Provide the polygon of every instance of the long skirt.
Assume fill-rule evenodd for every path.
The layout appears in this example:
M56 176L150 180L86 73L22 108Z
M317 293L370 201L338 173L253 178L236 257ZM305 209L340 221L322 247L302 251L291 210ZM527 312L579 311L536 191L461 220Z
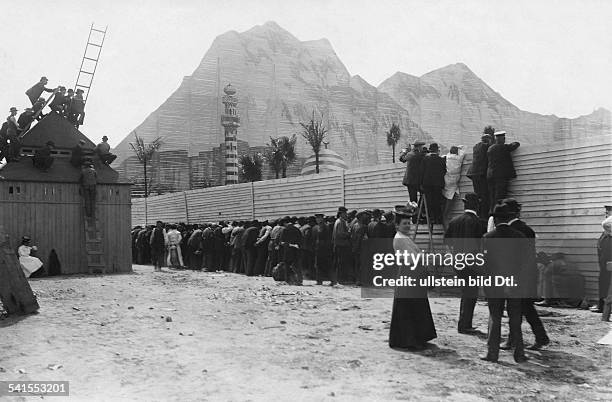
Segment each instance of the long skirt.
M392 314L389 338L389 346L393 348L402 348L421 347L427 342L437 337L428 299L426 298L395 298L393 304Z

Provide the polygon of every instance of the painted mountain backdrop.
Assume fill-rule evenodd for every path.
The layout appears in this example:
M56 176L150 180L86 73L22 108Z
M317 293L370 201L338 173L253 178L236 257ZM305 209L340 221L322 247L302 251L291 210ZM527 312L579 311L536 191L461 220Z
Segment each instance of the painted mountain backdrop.
M220 119L223 87L229 83L237 89L238 109L241 120L238 138L245 142L243 150L263 148L271 136L289 135L300 132L299 123L309 119L314 109L323 114L324 123L329 127L329 148L341 155L350 167L364 166L391 162L391 150L386 143L386 132L394 121L402 130L401 146L418 138L430 142L435 140L446 146L461 143L469 145L478 141L483 127L489 124L505 129L525 144L540 143L558 139L610 134L610 112L602 109L590 115L571 120L521 111L490 88L463 64L451 65L419 77L398 72L376 88L358 76L351 76L327 40L301 41L272 21L242 33L231 31L217 37L192 75L185 77L179 88L134 130L148 141L160 136L166 140L152 175L164 191L175 191L221 183L223 160L219 145L224 141ZM116 148L118 169L126 178L138 181L138 174L129 145L133 140L133 131ZM309 146L299 137L298 154L302 160L312 154ZM297 175L300 166L295 166L292 173Z

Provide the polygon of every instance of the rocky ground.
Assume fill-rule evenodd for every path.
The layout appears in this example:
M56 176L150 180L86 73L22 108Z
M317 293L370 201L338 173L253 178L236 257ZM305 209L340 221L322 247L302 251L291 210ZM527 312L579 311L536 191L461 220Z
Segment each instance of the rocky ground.
M392 300L387 298L363 299L358 288L335 289L310 282L301 287L281 285L268 278L248 278L242 275L168 270L155 274L151 267L135 266L133 274L108 276L78 276L30 280L41 306L39 314L17 319L0 319L0 380L70 380L70 400L216 401L279 400L442 400L612 400L612 357L609 347L595 343L611 329L597 314L581 310L547 308L553 314L543 318L553 344L539 352L528 352L529 363L515 364L510 353L502 351L498 365L477 359L485 350L485 336L460 335L455 331L459 300L451 298L431 298L431 303L438 334L429 349L419 352L404 352L388 349L387 340ZM487 309L483 302L477 305L475 324L486 331ZM527 325L523 324L527 343L534 341ZM62 400L58 396L43 399Z

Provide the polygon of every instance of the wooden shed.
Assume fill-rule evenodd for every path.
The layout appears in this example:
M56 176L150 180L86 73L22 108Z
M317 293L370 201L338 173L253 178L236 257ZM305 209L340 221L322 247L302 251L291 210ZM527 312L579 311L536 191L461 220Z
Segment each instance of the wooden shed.
M32 238L32 245L38 245L37 255L47 267L50 252L54 249L60 259L62 274L126 272L131 272L131 243L130 239L131 215L130 183L120 183L118 173L94 156L94 164L98 177L95 219L86 219L83 200L79 193L80 169L70 164L71 150L83 139L87 147L93 149L96 145L60 115L51 112L21 138L21 157L19 161L6 164L0 171L0 223L8 232L11 244L17 249L24 234ZM49 141L53 141L56 147L52 152L54 161L50 169L44 172L34 167L32 157L36 149L42 148Z

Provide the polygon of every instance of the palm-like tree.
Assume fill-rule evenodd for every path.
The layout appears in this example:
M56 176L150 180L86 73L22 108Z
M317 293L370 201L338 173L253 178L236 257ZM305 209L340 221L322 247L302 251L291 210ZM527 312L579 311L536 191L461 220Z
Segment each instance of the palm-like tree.
M282 173L282 178L286 178L286 173L288 166L295 162L297 158L295 151L295 148L297 140L295 133L291 138L283 136L276 138L270 137L270 144L268 144L268 148L265 153L265 156L270 166L274 170L277 180L279 177L279 173Z
M242 181L247 182L253 182L262 180L262 170L263 162L261 154L257 153L251 156L247 154L241 155L238 160L239 166L239 176Z
M312 119L308 124L300 123L303 129L301 134L312 148L315 155L315 173L319 174L319 156L322 144L328 131L322 124L322 115L320 121L315 121L315 116L313 110Z
M143 165L144 177L144 194L145 198L148 197L147 165L152 159L154 155L159 149L163 144L162 138L158 137L151 142L147 144L145 143L143 138L138 136L134 131L135 141L130 144L139 161Z
M401 131L398 125L394 123L392 123L392 125L390 129L386 134L387 134L387 144L392 147L392 160L394 164L395 162L396 146L400 139L401 135Z

